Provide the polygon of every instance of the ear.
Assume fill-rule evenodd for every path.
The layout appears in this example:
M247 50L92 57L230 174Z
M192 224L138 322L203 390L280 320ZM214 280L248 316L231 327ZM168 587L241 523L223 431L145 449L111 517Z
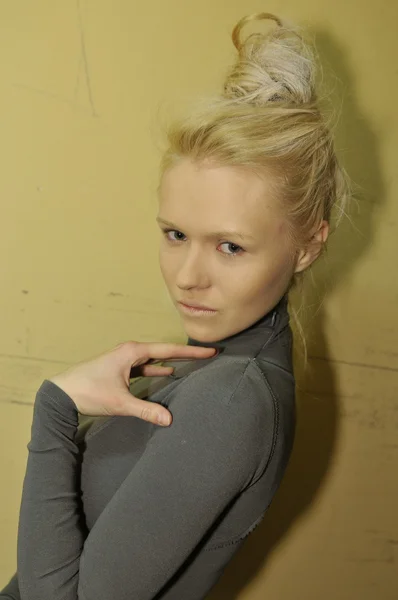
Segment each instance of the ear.
M306 247L299 252L296 264L295 272L301 272L310 266L318 257L329 235L329 223L325 220L322 221L315 233L312 234L311 238Z

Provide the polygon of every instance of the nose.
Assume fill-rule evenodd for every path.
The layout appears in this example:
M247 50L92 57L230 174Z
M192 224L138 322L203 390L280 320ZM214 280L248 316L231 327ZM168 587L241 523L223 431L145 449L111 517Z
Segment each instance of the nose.
M203 252L201 253L199 249L195 251L191 249L185 253L178 271L176 282L177 286L183 289L194 287L207 287L209 280L209 268L208 261Z

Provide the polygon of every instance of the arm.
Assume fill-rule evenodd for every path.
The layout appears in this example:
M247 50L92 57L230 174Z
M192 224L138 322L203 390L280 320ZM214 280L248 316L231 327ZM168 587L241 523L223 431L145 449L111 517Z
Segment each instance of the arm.
M78 485L75 476L76 459L78 450L73 440L77 425L77 411L72 399L53 383L45 380L36 396L27 468L24 482L18 534L18 574L22 600L131 600L132 594L141 600L151 600L188 557L230 501L250 480L264 456L264 429L272 430L269 424L259 423L259 411L248 409L254 394L235 395L233 399L223 397L222 390L214 398L214 390L219 390L219 375L215 372L200 379L200 373L194 373L168 396L168 404L173 414L173 424L167 428L156 428L142 456L98 518L89 535L82 524ZM242 379L234 370L237 386Z

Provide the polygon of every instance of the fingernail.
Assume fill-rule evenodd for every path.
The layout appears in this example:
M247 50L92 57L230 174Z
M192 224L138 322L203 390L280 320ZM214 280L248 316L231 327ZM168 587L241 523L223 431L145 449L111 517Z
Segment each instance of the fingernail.
M171 421L171 417L167 414L163 414L163 413L159 415L158 416L157 420L160 425L164 425L165 426L169 425Z

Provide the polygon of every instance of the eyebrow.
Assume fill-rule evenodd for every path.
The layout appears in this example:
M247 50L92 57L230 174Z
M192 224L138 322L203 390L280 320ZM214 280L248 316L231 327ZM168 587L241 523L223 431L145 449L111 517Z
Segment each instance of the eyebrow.
M240 239L243 241L249 240L252 241L256 241L253 235L241 233L237 231L233 230L220 230L222 231L213 232L206 235L205 237L210 239L213 238L219 238L232 236ZM156 216L156 220L159 224L161 222L178 231L181 231L178 226L166 220Z

